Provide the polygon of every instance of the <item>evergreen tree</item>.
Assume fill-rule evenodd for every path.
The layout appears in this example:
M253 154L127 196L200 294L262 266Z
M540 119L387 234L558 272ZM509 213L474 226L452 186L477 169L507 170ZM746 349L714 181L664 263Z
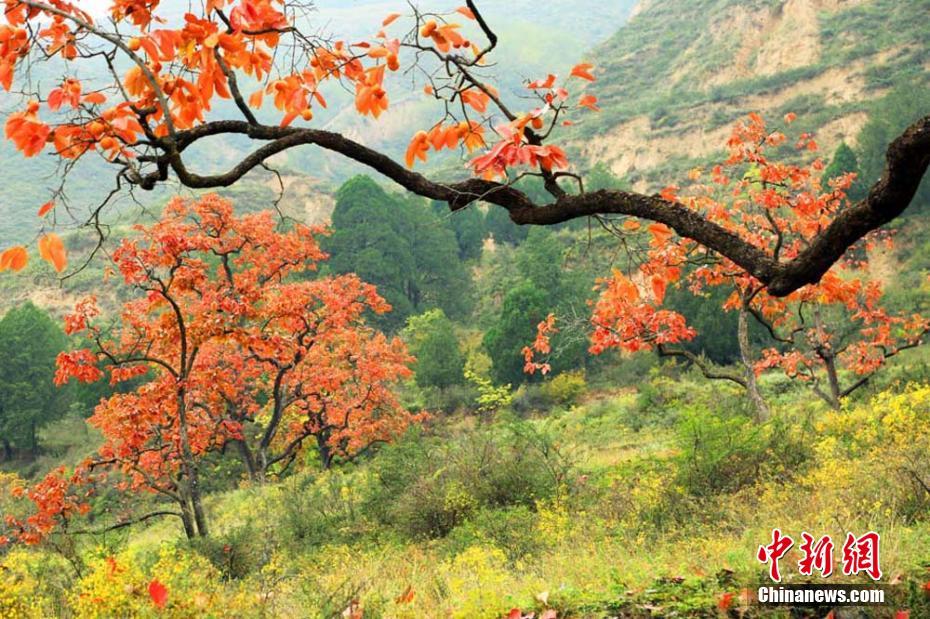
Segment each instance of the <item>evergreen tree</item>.
M38 449L37 431L47 423L62 416L68 409L68 392L54 385L55 359L67 344L65 335L46 313L30 302L9 310L0 321L0 375L0 437L6 458L10 458L14 449L30 449L34 455Z
M522 242L528 236L528 230L526 226L519 226L513 223L506 209L496 206L491 206L487 212L485 220L485 226L487 230L493 237L496 243L506 243L512 245L516 245Z
M463 261L474 260L480 258L487 231L485 225L485 214L474 204L450 214L447 205L441 204L442 210L439 216L447 219L455 235L459 249L459 256Z
M855 202L865 197L866 189L861 177L861 172L857 158L854 152L845 142L841 142L837 148L829 164L824 170L823 179L824 183L830 180L851 172L857 174L857 178L847 192L847 195L850 200Z
M510 291L504 299L501 314L497 322L485 335L483 343L492 361L491 376L498 384L516 384L528 381L534 378L524 372L523 348L531 343L535 337L537 325L546 317L553 307L545 292L527 280Z
M338 191L336 206L332 216L333 234L322 244L331 257L329 268L336 273L356 272L363 280L376 285L380 294L393 306L393 312L372 319L383 329L398 330L410 315L435 307L441 307L450 317L459 318L469 314L472 302L472 283L468 272L459 258L454 234L425 202L411 201L395 194L389 194L368 177L358 176L346 182Z

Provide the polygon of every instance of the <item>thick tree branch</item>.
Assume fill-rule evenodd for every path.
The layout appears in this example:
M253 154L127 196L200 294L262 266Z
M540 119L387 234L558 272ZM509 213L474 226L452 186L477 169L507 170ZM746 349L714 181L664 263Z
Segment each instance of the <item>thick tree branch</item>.
M774 296L784 296L805 285L816 282L859 238L897 218L911 202L930 162L930 119L929 115L915 123L889 146L885 173L864 199L844 211L796 258L784 263L683 205L667 201L658 196L618 190L602 190L588 193L560 196L551 203L538 205L524 193L509 185L476 178L450 183L437 182L405 167L384 154L337 133L318 129L259 125L230 120L210 122L162 140L158 145L165 152L158 170L136 181L145 188L151 188L166 178L169 166L183 185L193 188L228 187L270 157L295 146L311 144L342 155L366 166L418 195L448 203L452 210L458 210L475 201L481 200L507 209L512 220L519 225L552 225L583 217L613 214L631 216L665 224L682 236L689 238L725 256L763 283ZM222 134L241 134L266 143L225 173L205 176L189 171L181 157L184 150L201 139Z

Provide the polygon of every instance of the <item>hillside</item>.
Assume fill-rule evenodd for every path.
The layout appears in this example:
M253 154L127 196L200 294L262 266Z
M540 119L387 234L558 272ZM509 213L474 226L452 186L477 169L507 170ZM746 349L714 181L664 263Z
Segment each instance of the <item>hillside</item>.
M894 84L905 83L914 90L926 89L930 78L930 31L924 25L930 9L930 0L899 2L894 0L642 0L629 23L590 55L601 69L596 89L604 110L601 117L580 127L581 149L591 163L605 162L614 173L633 182L638 188L664 186L723 147L733 121L753 110L775 119L790 111L796 113L829 154L842 139L854 147L859 132L867 121L871 103L885 95Z

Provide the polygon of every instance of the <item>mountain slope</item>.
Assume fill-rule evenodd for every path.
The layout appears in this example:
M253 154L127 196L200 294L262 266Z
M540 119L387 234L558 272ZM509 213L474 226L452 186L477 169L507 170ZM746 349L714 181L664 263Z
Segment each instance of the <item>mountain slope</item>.
M915 88L926 88L930 69L930 29L926 29L930 0L897 1L889 0L641 0L630 22L592 54L601 69L596 91L605 109L600 118L578 128L583 154L591 163L604 162L617 174L631 180L639 189L654 188L723 147L732 121L751 110L774 116L793 110L808 129L813 130L828 153L841 139L854 144L858 133L867 120L871 102L886 94L890 87L905 80Z

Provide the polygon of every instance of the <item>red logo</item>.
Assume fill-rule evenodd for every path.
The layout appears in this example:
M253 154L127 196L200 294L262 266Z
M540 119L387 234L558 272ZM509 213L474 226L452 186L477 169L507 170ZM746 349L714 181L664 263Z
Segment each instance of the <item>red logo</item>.
M858 537L849 532L842 547L842 573L847 576L853 576L864 573L877 582L882 575L880 567L880 535L871 531ZM805 576L812 576L816 570L824 579L834 572L834 544L830 535L824 535L818 539L806 532L801 533L802 542L798 548L802 555L798 563L798 573ZM756 557L760 562L768 565L770 579L780 583L782 576L779 563L794 545L794 540L776 528L772 532L772 541L767 545L759 546Z

